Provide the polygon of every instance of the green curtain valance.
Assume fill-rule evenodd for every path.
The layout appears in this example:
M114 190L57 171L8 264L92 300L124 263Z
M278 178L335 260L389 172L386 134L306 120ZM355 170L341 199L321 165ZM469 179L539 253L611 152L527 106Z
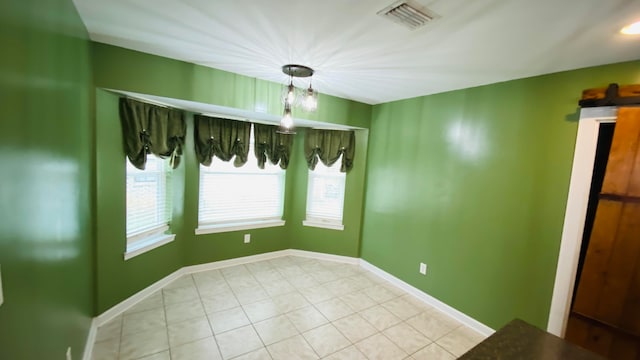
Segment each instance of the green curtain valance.
M254 124L254 153L258 161L258 166L263 170L267 160L275 165L279 164L282 169L286 169L288 167L293 141L293 134L282 134L277 132L278 127L274 125Z
M127 98L119 98L119 111L122 128L125 152L130 161L136 168L144 170L148 153L164 158L170 157L171 168L178 168L186 131L186 124L183 111L161 107Z
M308 129L305 135L305 142L304 147L305 155L309 169L314 170L319 158L325 166L331 166L342 156L341 172L348 172L353 166L353 161L355 153L355 131Z
M210 166L212 161L213 155L224 161L228 161L235 156L234 162L234 166L239 167L243 165L247 162L249 147L251 123L226 119L210 117L202 115L195 115L194 118L195 127L194 132L196 156L201 165Z

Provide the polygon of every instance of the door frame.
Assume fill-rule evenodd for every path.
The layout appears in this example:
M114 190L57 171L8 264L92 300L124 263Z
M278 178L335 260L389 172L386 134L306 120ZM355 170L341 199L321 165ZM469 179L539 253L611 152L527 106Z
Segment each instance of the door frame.
M547 331L560 337L564 337L570 310L577 271L588 203L600 125L602 123L615 123L617 116L617 107L612 106L608 107L581 108L570 183L563 228L555 280L547 327Z

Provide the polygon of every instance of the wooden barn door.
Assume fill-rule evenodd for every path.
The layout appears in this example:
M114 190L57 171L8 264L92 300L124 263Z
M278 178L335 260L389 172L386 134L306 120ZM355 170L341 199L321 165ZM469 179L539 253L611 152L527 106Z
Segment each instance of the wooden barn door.
M619 109L614 135L592 232L576 295L570 314L565 338L569 341L612 359L640 359L640 108L627 107Z

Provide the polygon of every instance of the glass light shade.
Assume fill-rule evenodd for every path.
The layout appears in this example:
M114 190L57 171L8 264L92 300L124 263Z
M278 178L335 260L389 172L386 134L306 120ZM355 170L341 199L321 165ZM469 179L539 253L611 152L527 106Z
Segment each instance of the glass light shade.
M304 110L309 111L311 112L316 110L317 108L317 102L318 94L310 85L309 88L305 91L304 98L302 104Z
M283 104L287 105L292 106L296 105L297 97L298 99L298 89L291 83L283 87L282 96L282 100Z
M285 104L285 107L283 116L280 122L280 127L285 129L290 131L293 127L293 122L291 110L290 106L289 106Z

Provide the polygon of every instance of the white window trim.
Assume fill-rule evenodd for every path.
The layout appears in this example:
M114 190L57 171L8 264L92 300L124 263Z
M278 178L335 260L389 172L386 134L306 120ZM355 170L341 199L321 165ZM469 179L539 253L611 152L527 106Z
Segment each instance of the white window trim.
M321 228L344 231L344 226L341 222L337 221L333 221L324 219L314 218L308 218L302 222L303 226L304 226Z
M165 232L169 230L169 226L166 225L159 228L152 229L148 231L127 238L127 248L124 254L124 259L125 261L159 247L175 240L175 234L166 234Z
M203 224L195 229L195 234L198 235L228 232L243 230L285 226L286 221L281 219L268 219L266 220L254 220L229 223L207 224Z

